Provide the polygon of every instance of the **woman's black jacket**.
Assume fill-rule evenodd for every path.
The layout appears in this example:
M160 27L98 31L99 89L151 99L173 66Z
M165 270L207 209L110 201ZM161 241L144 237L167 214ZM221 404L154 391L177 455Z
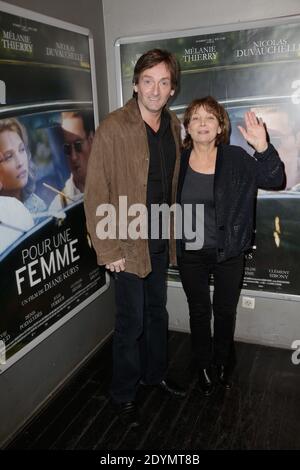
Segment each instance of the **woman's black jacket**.
M250 156L245 150L238 146L219 144L217 152L214 182L214 194L217 237L217 258L219 262L238 255L250 248L253 236L255 202L258 188L267 189L281 189L284 182L284 167L275 148L270 144L265 152L261 153L255 152L254 156ZM189 162L191 149L185 149L182 154L178 185L177 202L180 203L182 189ZM182 245L178 239L177 246L177 256L181 256Z

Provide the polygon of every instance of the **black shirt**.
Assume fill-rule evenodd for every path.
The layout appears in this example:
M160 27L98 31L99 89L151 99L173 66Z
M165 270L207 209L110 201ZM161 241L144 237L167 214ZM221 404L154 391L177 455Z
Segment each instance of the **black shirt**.
M162 217L157 217L157 211L151 209L153 204L159 205L163 203L171 205L171 196L172 182L176 157L176 149L174 140L170 125L170 115L165 111L163 111L161 117L160 129L156 132L145 122L147 133L150 157L147 187L148 232L149 236L149 247L150 253L158 253L165 250L167 240L162 240ZM156 228L158 239L151 238L151 229L152 225Z
M186 246L186 248L191 249L212 248L216 247L216 225L215 216L214 193L214 174L205 174L195 171L189 166L188 166L181 194L181 200L183 219L183 229L182 238L184 242L195 242L196 236L191 237L192 232L197 232L197 241L203 242L203 246L196 245ZM198 211L196 215L196 204L203 205L205 211ZM184 208L185 203L191 205L191 212L189 213L188 207Z

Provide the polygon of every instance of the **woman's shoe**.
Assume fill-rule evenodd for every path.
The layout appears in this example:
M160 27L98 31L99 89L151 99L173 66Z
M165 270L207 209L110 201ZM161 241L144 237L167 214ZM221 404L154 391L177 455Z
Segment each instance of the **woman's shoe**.
M214 386L212 378L212 373L211 368L207 368L203 369L199 369L199 385L200 389L203 394L203 395L207 397L211 395L214 389Z

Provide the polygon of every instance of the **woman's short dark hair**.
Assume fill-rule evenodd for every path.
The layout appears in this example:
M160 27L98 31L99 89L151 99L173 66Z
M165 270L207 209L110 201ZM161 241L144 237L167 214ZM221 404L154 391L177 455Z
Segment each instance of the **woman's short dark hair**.
M14 133L18 134L23 143L25 147L28 160L28 180L26 185L22 191L22 202L25 202L28 197L34 192L35 188L35 166L31 159L31 155L28 144L28 138L27 133L25 128L17 119L13 118L8 118L6 119L0 120L0 134L6 131L14 132Z
M171 87L175 91L178 83L179 71L178 63L175 55L165 50L157 49L152 49L143 54L138 60L136 64L134 69L134 73L132 82L135 86L139 83L139 79L142 72L147 69L151 68L163 62L166 66L170 72L171 80ZM132 96L136 96L137 93L134 91Z
M190 122L192 116L198 108L203 107L207 111L213 114L217 118L219 125L221 129L221 133L217 135L216 140L216 146L220 143L228 143L229 139L230 123L228 115L224 107L220 104L211 96L207 96L202 98L193 100L188 106L185 111L183 123L185 128L186 134L183 144L185 148L192 148L193 146L192 138L188 133L188 126Z

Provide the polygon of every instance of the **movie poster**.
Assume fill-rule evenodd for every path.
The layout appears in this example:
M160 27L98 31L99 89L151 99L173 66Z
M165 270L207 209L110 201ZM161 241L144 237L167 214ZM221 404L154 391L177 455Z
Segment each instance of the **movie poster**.
M132 93L132 78L134 66L140 55L145 51L155 47L167 49L175 54L180 64L181 72L179 92L171 104L171 108L182 118L185 108L193 99L211 94L226 107L230 117L232 129L230 143L242 146L252 155L254 150L244 141L237 127L242 122L245 111L252 110L265 121L271 141L277 149L285 165L287 181L285 190L278 192L259 191L256 210L256 228L253 240L253 250L248 254L243 288L252 290L296 295L300 295L300 245L298 241L298 231L300 216L300 32L299 23L290 19L290 23L280 23L256 28L195 35L185 35L169 38L154 38L143 41L120 40L117 46L119 48L121 76L121 95L124 103L128 100ZM169 280L178 280L178 274L175 268L169 271Z
M95 128L89 36L74 25L74 31L15 15L8 12L1 12L0 19L0 254L0 343L5 349L6 361L3 370L82 308L108 287L104 270L97 266L96 257L90 243L86 228L83 204L83 194L87 165Z

